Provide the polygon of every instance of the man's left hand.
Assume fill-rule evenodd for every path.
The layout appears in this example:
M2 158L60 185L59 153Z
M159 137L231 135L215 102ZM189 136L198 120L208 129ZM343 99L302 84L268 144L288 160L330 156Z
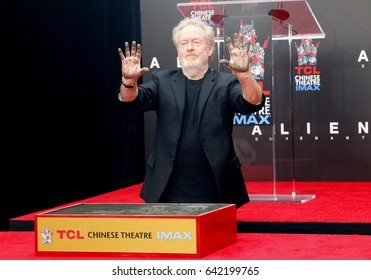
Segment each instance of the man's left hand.
M250 58L249 56L250 42L248 41L245 48L243 45L244 45L244 39L243 35L238 35L236 32L234 35L234 42L232 45L232 39L229 37L227 37L227 45L229 52L230 56L230 60L225 59L221 59L220 62L222 64L229 68L233 73L240 72L247 72L249 69L249 64Z

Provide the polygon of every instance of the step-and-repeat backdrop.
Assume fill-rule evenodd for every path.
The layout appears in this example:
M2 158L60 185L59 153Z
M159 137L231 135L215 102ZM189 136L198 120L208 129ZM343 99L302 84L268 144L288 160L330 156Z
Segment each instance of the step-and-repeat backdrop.
M234 140L237 153L242 163L246 181L267 180L338 181L371 181L371 142L370 133L371 111L371 32L369 32L371 4L368 0L331 0L325 1L317 0L299 1L304 3L306 8L291 9L289 14L285 14L285 0L272 4L272 9L265 15L254 15L254 4L260 13L266 9L260 1L241 1L141 0L141 21L143 56L143 66L148 66L150 70L175 68L179 67L175 48L172 41L172 28L185 16L201 18L214 27L216 52L211 67L221 71L228 71L218 63L219 58L229 57L224 44L226 36L233 36L233 33L243 33L251 42L251 58L250 67L267 96L266 107L258 113L250 116L236 115L234 119ZM153 144L156 116L153 112L147 112L145 118L146 155L150 154ZM280 29L287 29L287 36L277 36L277 21ZM304 36L296 33L296 25L305 31ZM144 82L150 78L150 72L143 76ZM291 25L290 20L299 22ZM314 25L320 29L312 30ZM313 17L308 16L308 11ZM225 2L225 6L219 3Z

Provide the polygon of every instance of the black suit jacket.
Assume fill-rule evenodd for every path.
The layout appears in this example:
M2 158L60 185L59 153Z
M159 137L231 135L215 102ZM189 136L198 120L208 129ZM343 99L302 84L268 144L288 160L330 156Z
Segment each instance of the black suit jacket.
M223 203L233 203L238 207L249 201L244 180L242 175L240 162L236 155L232 138L233 120L235 113L250 114L261 109L265 102L265 95L260 105L253 105L243 99L241 87L234 74L215 71L210 69L205 75L197 106L199 119L199 136L205 153L212 168L219 192ZM186 79L181 70L161 70L153 72L151 80L138 86L139 92L138 97L133 101L124 104L142 112L152 110L156 111L157 118L154 148L147 161L146 173L140 196L148 203L158 202L164 190L172 171L180 135L185 105L185 89Z

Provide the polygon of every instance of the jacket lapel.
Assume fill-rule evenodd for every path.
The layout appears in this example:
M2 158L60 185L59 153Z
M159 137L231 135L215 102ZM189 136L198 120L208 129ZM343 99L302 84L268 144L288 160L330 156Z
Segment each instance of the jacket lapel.
M213 87L214 87L215 83L214 71L213 70L209 70L206 74L204 78L203 84L201 88L198 105L198 114L199 118L201 117L202 113L202 111L210 94Z
M184 119L183 118L184 111L185 107L185 92L186 82L185 77L180 70L176 76L174 78L172 82L172 86L173 92L180 116L180 120Z

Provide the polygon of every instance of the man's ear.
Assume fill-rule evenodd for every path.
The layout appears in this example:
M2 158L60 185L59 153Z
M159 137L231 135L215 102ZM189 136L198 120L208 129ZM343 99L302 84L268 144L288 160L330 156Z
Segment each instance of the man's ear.
M214 47L215 49L214 44L210 44L209 47L208 56L211 56L214 51Z

